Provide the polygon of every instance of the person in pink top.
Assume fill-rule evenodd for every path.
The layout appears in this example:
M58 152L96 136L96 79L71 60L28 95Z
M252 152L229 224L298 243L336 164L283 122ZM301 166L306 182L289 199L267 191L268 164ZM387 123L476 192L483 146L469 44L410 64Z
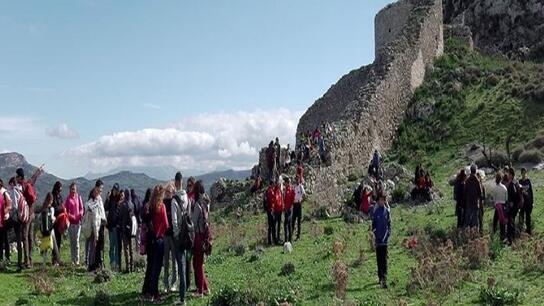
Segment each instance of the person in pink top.
M79 242L81 226L81 222L84 212L83 202L81 197L78 193L76 183L72 182L70 185L70 189L69 194L65 201L64 206L66 212L68 216L69 224L69 233L70 239L71 255L72 265L79 266Z

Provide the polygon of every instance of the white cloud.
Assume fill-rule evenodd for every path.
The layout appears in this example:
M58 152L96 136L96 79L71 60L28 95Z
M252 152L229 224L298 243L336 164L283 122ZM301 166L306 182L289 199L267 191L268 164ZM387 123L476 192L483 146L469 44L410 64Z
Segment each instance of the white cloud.
M25 133L34 131L36 128L36 119L28 117L18 117L0 117L0 135L11 136L19 135Z
M54 127L45 129L45 133L49 136L54 138L65 139L72 139L79 138L79 133L75 130L71 128L65 123L60 123L60 124Z
M160 106L156 104L148 103L144 103L142 106L149 109L157 110L161 110L161 106Z
M163 128L153 128L116 133L103 136L94 141L77 147L65 152L64 156L72 158L77 162L96 171L102 171L124 166L157 166L170 165L184 169L190 168L205 171L211 171L222 168L247 169L257 163L258 151L276 137L283 143L294 143L297 123L303 112L292 112L286 109L277 109L268 111L260 110L249 112L219 113L212 114L206 113L191 117L182 119Z

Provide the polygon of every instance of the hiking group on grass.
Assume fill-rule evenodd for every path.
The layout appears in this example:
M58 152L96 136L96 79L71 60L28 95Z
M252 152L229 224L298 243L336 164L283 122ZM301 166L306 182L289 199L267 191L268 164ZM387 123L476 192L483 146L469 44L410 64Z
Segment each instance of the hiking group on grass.
M0 178L0 213L0 261L9 264L11 260L9 234L13 231L17 248L17 272L33 267L34 223L39 227L37 234L44 265L48 262L47 255L52 254L51 264L56 267L62 264L61 252L64 235L69 237L71 266L80 267L80 244L82 244L86 271L93 272L105 268L104 251L106 228L108 232L109 250L109 266L113 271L122 272L122 260L125 264L124 273L134 272L134 251L147 256L144 282L142 288L142 299L154 303L162 303L159 291L159 279L164 265L163 281L164 293L179 291L179 304L185 304L185 297L191 282L193 271L195 279L195 299L209 294L210 290L205 271L205 257L211 254L213 243L209 218L210 201L202 182L192 177L187 180L187 189L184 189L182 173L177 172L173 181L147 190L145 198L142 202L134 190L122 189L115 183L103 202L102 196L104 183L98 179L87 198L83 198L78 192L76 181L70 184L67 197L63 201L61 181L57 181L46 195L40 211L35 212L37 197L34 187L35 181L43 171L39 168L30 180L25 180L24 170L19 168L7 187Z
M501 239L506 243L511 244L515 238L519 236L524 226L527 233L532 235L532 222L531 217L533 206L533 189L531 181L527 175L527 169L521 168L521 179L516 181L516 172L514 168L510 167L506 167L503 171L498 171L495 175L495 186L490 198L492 201L495 209L492 226L492 232L496 234L497 228ZM478 228L481 234L483 231L483 224L485 200L488 195L484 184L482 171L478 171L476 166L472 164L468 177L464 169L460 171L456 178L454 185L454 198L456 205L455 210L457 218L457 228ZM516 225L516 218L518 218L518 222Z

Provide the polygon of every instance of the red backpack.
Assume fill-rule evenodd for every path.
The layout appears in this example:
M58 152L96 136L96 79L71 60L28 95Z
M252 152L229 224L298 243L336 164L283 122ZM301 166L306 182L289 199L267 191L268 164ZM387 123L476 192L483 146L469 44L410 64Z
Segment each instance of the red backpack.
M20 194L18 201L18 205L17 209L19 221L23 223L27 223L29 219L29 206L27 201L23 194ZM16 192L20 192L17 189Z
M36 192L34 187L31 183L27 182L23 184L23 195L29 207L32 207L35 202L36 202L37 198Z

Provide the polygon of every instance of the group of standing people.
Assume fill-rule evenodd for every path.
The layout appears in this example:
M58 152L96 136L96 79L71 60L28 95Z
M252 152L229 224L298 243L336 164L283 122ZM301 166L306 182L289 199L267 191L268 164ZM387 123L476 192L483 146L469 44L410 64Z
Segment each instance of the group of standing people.
M296 158L304 161L308 161L311 156L311 152L317 148L319 155L319 162L322 163L326 161L327 157L327 148L325 139L326 135L330 139L334 137L333 131L333 127L329 122L324 122L320 127L316 127L313 131L309 130L305 132L302 132L299 136L299 147L295 149L297 149L298 154L295 154Z
M38 170L30 180L25 180L24 169L19 169L6 187L0 178L0 260L10 260L10 250L8 236L10 230L14 231L18 254L17 271L32 267L32 256L34 233L33 224L38 225L39 246L45 266L48 253L52 252L52 263L55 267L61 264L60 252L64 236L69 236L71 264L80 267L80 240L83 239L85 264L86 269L91 272L105 267L104 258L105 230L108 231L110 268L115 271L122 271L122 254L124 254L125 272L134 272L134 251L147 256L145 278L142 290L143 299L155 303L161 303L159 288L159 279L164 265L163 280L164 292L179 291L179 303L183 305L194 272L195 282L194 298L210 294L209 284L205 274L205 257L211 253L213 243L208 215L210 202L202 181L197 181L193 176L187 180L187 190L183 186L183 177L179 171L173 181L147 190L145 198L142 202L134 190L122 189L116 183L103 201L102 197L104 182L97 180L87 199L79 195L76 182L70 183L68 195L63 199L61 181L54 183L52 191L47 193L40 210L35 213L38 222L34 222L34 209L37 196L33 186L42 169Z
M268 231L267 240L269 245L282 245L281 234L282 214L284 218L283 226L284 230L284 243L293 243L293 234L296 226L297 231L295 238L296 240L300 239L302 215L302 203L305 197L305 193L302 176L297 175L295 185L293 185L289 177L285 177L282 184L281 179L274 177L264 195L263 206L267 214Z
M525 168L521 169L521 179L516 181L516 172L514 168L510 167L506 167L503 171L498 171L495 176L495 187L491 195L495 209L492 229L494 233L499 229L500 237L504 242L511 243L519 234L524 225L528 234L532 234L532 223L531 216L533 205L533 188ZM486 190L481 172L478 171L476 165L472 165L468 177L464 169L460 171L456 178L454 186L454 198L456 205L457 228L478 228L481 234L483 231L484 206L486 197ZM516 224L516 217L517 219L519 214L518 224Z

